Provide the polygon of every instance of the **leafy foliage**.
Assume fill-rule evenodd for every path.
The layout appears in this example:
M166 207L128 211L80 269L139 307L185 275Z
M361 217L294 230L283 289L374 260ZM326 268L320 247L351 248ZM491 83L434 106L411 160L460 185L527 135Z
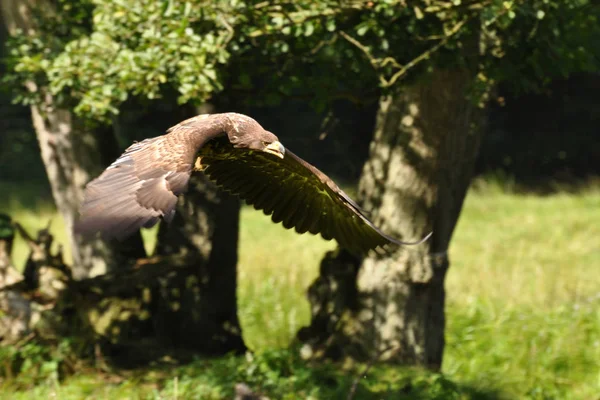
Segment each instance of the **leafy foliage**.
M227 18L237 13L234 2L195 2L117 1L95 1L90 1L85 18L77 12L77 18L88 19L93 31L76 30L69 35L57 37L56 31L47 32L45 15L37 24L42 28L38 35L28 39L29 44L21 43L14 51L31 56L22 56L15 66L15 71L25 74L23 78L36 78L39 73L45 78L40 80L47 85L48 91L63 101L76 100L75 112L82 115L99 116L118 112L118 106L131 95L142 95L150 99L158 97L164 85L168 83L179 89L181 102L205 100L213 91L221 88L216 71L217 65L226 62L229 55L225 48L232 34ZM61 15L72 9L71 2L62 0L57 15ZM56 45L51 47L48 42L47 37L52 37ZM73 19L69 19L66 25L70 26Z
M506 82L516 92L536 91L555 78L564 78L575 72L594 72L600 68L600 4L585 0L567 0L561 1L535 0L525 1L501 2L506 12L501 12L500 1L496 2L494 10L499 15L497 23L489 24L494 20L490 16L483 24L491 26L484 31L484 36L490 47L490 57L485 60L485 70L490 78L498 82Z
M419 67L421 72L435 67L462 66L480 70L477 93L485 99L490 88L500 81L507 81L524 90L535 90L554 76L598 68L600 33L599 6L588 0L395 0L363 1L303 0L285 3L232 0L207 1L89 0L82 2L60 0L55 13L40 15L37 34L17 39L13 45L13 83L32 81L68 105L72 102L78 114L96 119L117 113L121 104L132 95L157 99L168 87L178 91L180 103L206 101L225 87L242 95L252 90L252 104L277 104L282 96L307 95L322 100L337 96L392 87L412 69ZM21 102L35 101L38 92L22 92Z
M14 381L17 387L28 387L43 383L56 383L65 376L65 373L72 373L77 358L73 350L71 341L67 339L63 339L62 341L54 345L43 344L36 341L31 341L15 345L5 345L0 347L0 363L3 367L0 371L0 380L11 380L18 376L18 380Z

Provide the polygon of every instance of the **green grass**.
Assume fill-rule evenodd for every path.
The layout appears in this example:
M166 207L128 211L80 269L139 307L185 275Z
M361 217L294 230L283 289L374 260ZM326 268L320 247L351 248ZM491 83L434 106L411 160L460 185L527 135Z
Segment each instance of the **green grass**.
M515 397L529 395L535 398L570 398L587 399L596 398L600 392L600 228L600 190L592 188L576 194L559 193L547 196L517 195L486 187L469 195L450 250L452 266L447 279L448 303L448 343L443 370L449 377L481 387L498 387Z
M600 391L600 189L596 186L573 193L563 192L544 196L519 194L495 184L480 184L469 194L450 249L451 267L447 279L447 343L442 376L395 368L375 368L362 380L356 398L398 398L389 394L410 380L423 383L424 391L408 391L410 398L476 398L495 392L506 398L564 399L594 399ZM232 382L241 379L262 388L274 398L285 398L284 393L295 392L299 398L345 398L352 374L325 367L306 368L285 349L299 328L308 322L309 314L305 291L317 274L321 255L335 245L310 235L298 235L270 222L262 213L244 207L242 214L238 296L240 317L246 343L267 361L228 359L198 362L190 366L173 369L155 378L127 377L113 384L89 374L81 374L60 384L50 383L38 385L30 395L39 399L58 393L60 398L123 398L174 398L176 382L180 398L230 398ZM21 203L15 195L0 202L0 211L6 207L17 220L30 229L42 227L55 212L43 202ZM59 241L64 240L60 218L55 218L52 227ZM24 247L17 242L15 261L20 266L25 258ZM12 393L0 391L0 397L18 398ZM322 382L338 380L337 386Z

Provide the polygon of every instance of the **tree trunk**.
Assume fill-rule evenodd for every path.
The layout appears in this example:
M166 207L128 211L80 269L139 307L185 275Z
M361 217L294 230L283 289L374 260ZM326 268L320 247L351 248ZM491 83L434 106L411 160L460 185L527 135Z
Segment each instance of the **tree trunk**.
M60 108L50 94L44 94L42 103L31 106L32 118L42 156L56 205L65 223L74 261L73 272L75 278L99 275L119 266L130 263L137 258L145 255L140 235L136 235L129 240L122 243L107 243L100 240L84 241L81 237L74 235L72 230L73 224L78 215L78 208L83 196L83 190L86 183L101 172L110 159L118 156L113 132L86 129L82 123L76 119L70 111ZM0 0L2 15L10 34L15 34L18 29L31 33L36 29L31 18L31 8L38 7L53 12L50 4L43 0L29 0L21 3L9 0ZM26 82L27 88L32 91L45 91L31 82Z
M52 98L47 95L44 104L32 107L32 117L43 159L51 186L54 199L58 209L64 220L72 250L74 266L73 271L75 279L92 276L96 276L132 263L145 255L141 238L138 232L129 239L122 242L105 242L99 239L87 240L73 233L72 227L78 215L78 209L83 197L84 187L92 178L100 174L108 159L116 158L117 152L116 143L112 132L95 130L91 131L83 128L69 111L54 108Z
M188 192L180 199L174 219L170 225L164 224L160 227L157 244L156 255L160 257L169 256L183 257L193 269L180 269L182 273L192 273L193 286L185 290L197 293L195 301L187 303L188 309L182 309L179 315L173 314L174 319L165 323L173 331L178 325L180 334L176 335L178 344L196 348L202 343L200 351L223 354L231 351L242 352L246 350L242 337L237 312L236 290L237 286L238 233L240 204L238 199L221 191L201 173L194 173L190 182Z
M433 236L426 242L418 246L401 247L386 257L371 255L360 261L341 249L328 253L322 261L320 275L308 290L312 316L311 325L299 331L299 339L306 344L306 354L336 357L347 356L361 360L379 360L397 363L422 365L435 370L441 368L444 345L444 281L449 264L447 251L470 181L481 138L481 111L465 97L473 77L466 71L436 71L416 83L381 99L369 160L365 164L359 185L359 199L366 210L373 210L374 223L393 236L405 240L417 240L433 230Z

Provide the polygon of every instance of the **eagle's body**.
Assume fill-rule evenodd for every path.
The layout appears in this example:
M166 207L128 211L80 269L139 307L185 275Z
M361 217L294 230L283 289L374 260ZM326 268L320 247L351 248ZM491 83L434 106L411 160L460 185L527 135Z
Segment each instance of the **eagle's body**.
M153 226L162 218L170 223L174 215L178 195L184 193L195 165L219 186L243 199L272 218L273 222L282 222L285 228L295 228L298 233L310 232L314 234L320 233L325 239L335 238L341 246L355 253L361 253L390 244L412 244L398 241L379 230L363 213L359 206L353 201L326 175L282 146L275 135L265 130L252 118L236 113L200 115L182 122L168 130L167 134L135 143L97 178L87 185L80 218L75 227L77 232L87 235L100 231L104 237L125 238L140 228Z

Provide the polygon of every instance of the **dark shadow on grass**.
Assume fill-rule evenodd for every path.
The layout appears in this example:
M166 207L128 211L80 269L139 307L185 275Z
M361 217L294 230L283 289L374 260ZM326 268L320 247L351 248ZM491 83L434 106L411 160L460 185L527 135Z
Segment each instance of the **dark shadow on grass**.
M566 174L549 176L531 177L518 177L513 175L509 175L501 171L497 171L493 173L489 172L484 175L475 177L472 183L472 190L484 193L491 187L494 187L502 192L510 194L521 195L549 196L562 193L577 195L588 192L592 190L597 190L600 186L600 176L590 175L579 177Z
M470 399L493 400L502 398L501 394L493 389L482 389L454 382L442 375L417 368L389 366L374 366L364 376L365 366L343 367L340 363L324 362L317 364L304 361L297 356L298 352L294 350L271 350L244 356L229 356L211 359L198 359L188 364L175 367L171 365L158 365L149 369L130 371L140 384L149 383L146 377L152 376L160 381L161 396L169 396L174 389L174 377L177 376L177 394L183 398L200 398L209 390L215 393L222 393L224 399L233 398L235 384L243 383L256 393L272 399L287 398L348 399L357 378L359 377L352 400L453 399Z
M353 400L458 399L494 400L506 397L494 389L478 388L452 381L443 375L418 368L383 365L372 366L366 374L365 364L349 366L327 361L309 362L302 360L297 349L270 350L241 356L229 355L220 357L195 359L166 357L135 369L121 368L114 364L107 364L93 357L75 361L63 352L37 346L34 353L29 350L26 355L32 364L28 368L28 373L15 374L7 381L12 391L28 391L37 386L56 385L55 368L47 369L48 365L54 365L59 374L60 385L76 391L82 376L89 385L85 393L105 392L109 385L127 397L147 396L164 398L233 399L235 386L244 383L253 393L273 399L307 399L346 400L354 389ZM69 380L74 373L78 376L71 387ZM11 361L0 353L0 361ZM65 374L65 363L71 366Z

